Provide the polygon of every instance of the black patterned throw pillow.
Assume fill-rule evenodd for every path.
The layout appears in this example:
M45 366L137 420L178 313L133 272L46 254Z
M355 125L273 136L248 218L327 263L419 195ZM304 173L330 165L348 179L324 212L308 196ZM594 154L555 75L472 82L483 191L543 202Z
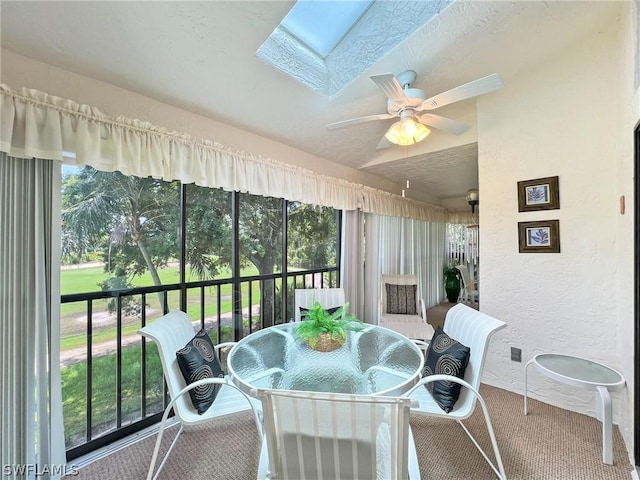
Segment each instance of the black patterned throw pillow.
M416 309L416 295L417 285L398 285L385 283L387 302L387 313L394 314L406 314L413 315L417 314Z
M220 377L224 377L224 373L217 359L213 343L205 330L200 330L187 344L186 346L176 352L178 364L187 385L202 379ZM198 413L201 415L211 406L221 386L220 384L207 384L190 390L189 393L192 402Z
M307 319L308 318L306 318L310 309L308 308L303 307L299 307L300 314L302 322L303 321ZM343 306L335 306L337 307L332 307L324 309L327 314L331 315Z
M428 348L423 373L423 377L435 374L443 374L455 376L459 378L464 378L465 371L468 364L470 352L470 348L449 337L444 331L438 326ZM450 381L436 381L425 385L438 405L447 413L451 412L460 395L461 385Z

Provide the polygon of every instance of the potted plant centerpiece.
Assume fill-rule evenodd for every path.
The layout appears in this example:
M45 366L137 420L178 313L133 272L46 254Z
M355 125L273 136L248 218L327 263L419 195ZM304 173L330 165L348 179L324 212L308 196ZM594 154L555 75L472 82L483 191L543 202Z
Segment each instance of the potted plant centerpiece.
M360 331L363 327L363 322L355 317L353 314L347 313L349 302L332 311L325 310L320 303L316 301L310 309L301 313L302 321L296 330L298 337L311 348L318 351L325 352L332 351L342 346L346 340L346 331Z
M453 263L448 265L449 266L445 266L443 271L444 275L445 290L448 301L452 303L456 303L459 297L461 289L461 283L460 272Z

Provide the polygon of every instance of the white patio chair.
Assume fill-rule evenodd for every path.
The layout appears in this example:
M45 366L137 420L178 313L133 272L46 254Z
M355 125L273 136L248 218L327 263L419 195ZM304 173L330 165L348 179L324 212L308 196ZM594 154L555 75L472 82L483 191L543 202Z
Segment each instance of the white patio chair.
M462 279L462 286L461 297L463 301L468 302L478 302L479 294L475 281L471 277L469 271L465 265L457 265L456 268L460 271Z
M165 409L160 425L157 439L146 479L157 478L185 426L200 424L222 417L246 411L252 410L255 418L259 436L262 438L260 406L259 402L251 399L230 382L229 378L209 378L197 381L187 386L178 364L176 352L182 348L194 337L195 333L191 320L184 312L177 310L169 313L152 323L140 329L137 333L152 340L156 343L161 360L165 379L171 400ZM192 389L207 384L220 384L221 387L213 403L204 414L199 415L192 403L190 397L187 393ZM168 416L172 408L180 424L180 428L163 459L155 475L153 473ZM215 345L216 353L222 348L233 346L235 342L227 342Z
M379 324L384 327L398 332L409 338L421 340L428 342L432 337L434 333L434 328L427 321L425 304L419 291L417 277L414 275L381 274L381 282L379 312ZM411 304L409 310L415 313L389 313L388 306L389 297L387 293L387 284L393 288L394 285L407 286L415 285L415 305Z
M345 293L343 288L316 288L312 289L294 289L294 308L295 312L294 317L295 321L301 321L301 316L300 307L307 308L307 309L311 308L316 301L320 303L323 308L327 309L344 305L346 301L345 298Z
M455 420L459 423L494 471L501 480L506 480L506 476L487 408L485 403L479 392L480 384L488 346L492 335L498 330L504 327L505 323L478 311L463 304L458 304L448 310L443 330L451 338L470 348L469 361L464 374L464 379L448 375L432 375L424 377L405 395L418 402L420 407L412 407L412 413L427 415ZM472 415L475 408L476 400L480 403L490 437L495 459L495 465L461 421ZM460 395L451 412L446 413L436 402L425 385L436 381L445 381L457 383L463 386L460 391Z
M264 439L258 469L258 480L275 479L336 480L419 479L420 475L415 446L409 425L410 415L410 400L406 398L279 390L259 390L254 391L261 400L264 417Z

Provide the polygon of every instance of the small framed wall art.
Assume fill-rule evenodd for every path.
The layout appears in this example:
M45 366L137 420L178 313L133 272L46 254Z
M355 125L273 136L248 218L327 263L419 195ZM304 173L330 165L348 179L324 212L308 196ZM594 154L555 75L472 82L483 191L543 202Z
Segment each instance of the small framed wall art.
M517 182L518 188L518 204L519 212L558 209L560 208L558 181L558 176L555 176Z
M518 222L519 240L519 253L560 253L559 220L543 220L545 221L522 222Z

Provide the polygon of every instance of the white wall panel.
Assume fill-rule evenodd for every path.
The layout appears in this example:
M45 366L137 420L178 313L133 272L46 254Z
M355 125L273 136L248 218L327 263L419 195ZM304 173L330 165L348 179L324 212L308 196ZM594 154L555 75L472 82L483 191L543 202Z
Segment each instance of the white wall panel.
M479 186L482 208L480 212L481 310L507 322L508 327L497 334L490 350L484 381L522 394L523 389L523 370L525 363L537 353L556 352L580 356L604 363L624 373L630 383L633 375L633 213L629 211L623 217L619 212L619 196L626 195L630 207L633 190L633 118L638 119L637 94L633 88L633 22L625 17L544 63L516 77L505 79L506 88L487 99L479 99ZM571 410L595 416L594 393L557 384L531 370L530 387L535 398ZM561 254L518 253L518 221L560 219ZM560 210L518 213L517 181L559 175ZM619 424L628 448L632 452L633 390L629 388L614 395L614 421ZM523 348L523 363L510 362L510 346Z

